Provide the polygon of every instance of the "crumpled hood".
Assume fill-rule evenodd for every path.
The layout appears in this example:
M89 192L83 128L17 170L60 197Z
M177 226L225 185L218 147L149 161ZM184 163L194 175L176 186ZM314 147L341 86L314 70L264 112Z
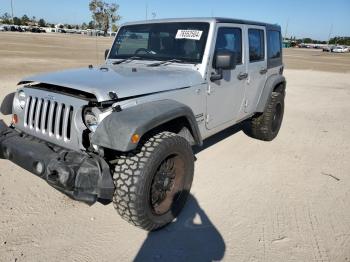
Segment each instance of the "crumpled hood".
M109 92L115 92L119 98L123 98L181 88L200 84L204 81L202 77L195 67L191 68L187 67L171 66L148 67L144 66L118 65L115 66L103 65L104 66L92 68L83 68L68 70L45 74L38 75L25 78L20 83L32 82L48 84L70 88L83 91L94 94L99 102L103 101L110 100Z

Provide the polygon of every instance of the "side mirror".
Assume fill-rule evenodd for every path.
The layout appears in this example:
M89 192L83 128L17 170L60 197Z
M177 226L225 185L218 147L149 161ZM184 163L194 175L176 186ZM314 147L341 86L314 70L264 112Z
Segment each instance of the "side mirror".
M106 49L105 51L105 55L104 56L106 61L108 55L110 51L110 49Z
M211 81L217 81L222 79L223 77L223 70L231 70L235 69L236 65L236 53L228 51L217 51L214 58L213 63L213 67L217 72L212 74L211 79Z

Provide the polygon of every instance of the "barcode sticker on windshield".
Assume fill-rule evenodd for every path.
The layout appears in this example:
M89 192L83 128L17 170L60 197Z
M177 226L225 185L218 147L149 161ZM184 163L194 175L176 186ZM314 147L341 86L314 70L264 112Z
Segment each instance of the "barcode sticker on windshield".
M203 31L197 30L178 30L175 38L178 39L183 39L198 40L196 41L200 40L202 35Z

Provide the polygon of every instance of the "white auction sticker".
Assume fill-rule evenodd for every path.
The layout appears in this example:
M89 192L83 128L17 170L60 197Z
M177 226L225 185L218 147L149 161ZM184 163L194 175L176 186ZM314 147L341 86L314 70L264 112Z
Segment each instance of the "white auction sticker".
M178 39L183 39L198 40L196 41L200 40L202 35L203 31L197 30L178 30L175 38Z

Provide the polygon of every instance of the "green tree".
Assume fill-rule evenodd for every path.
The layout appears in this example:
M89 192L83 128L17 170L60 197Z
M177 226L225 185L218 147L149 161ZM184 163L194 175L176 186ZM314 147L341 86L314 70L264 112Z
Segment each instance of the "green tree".
M20 18L16 17L14 17L13 20L13 24L16 25L22 25L22 20Z
M29 17L27 15L23 15L21 19L22 25L28 25L28 24L30 21Z
M101 0L91 0L89 4L89 8L92 13L92 17L94 21L98 28L99 29L103 30L105 35L106 35L108 30L110 27L110 25L120 20L122 18L117 14L118 8L119 10L119 5L115 4L110 4L105 2Z
M46 27L46 23L44 19L41 18L38 22L39 27Z
M10 24L12 23L12 19L10 15L6 12L6 13L3 14L3 16L1 16L2 23L5 24Z
M331 44L343 45L350 46L350 37L333 37L335 38L331 38L329 42Z
M81 26L81 28L82 30L86 30L88 27L88 25L84 22Z
M116 24L112 24L112 32L117 32L119 28Z
M313 40L310 38L304 38L303 41L305 43L313 43Z
M95 29L95 25L94 21L90 21L88 25L88 29Z

